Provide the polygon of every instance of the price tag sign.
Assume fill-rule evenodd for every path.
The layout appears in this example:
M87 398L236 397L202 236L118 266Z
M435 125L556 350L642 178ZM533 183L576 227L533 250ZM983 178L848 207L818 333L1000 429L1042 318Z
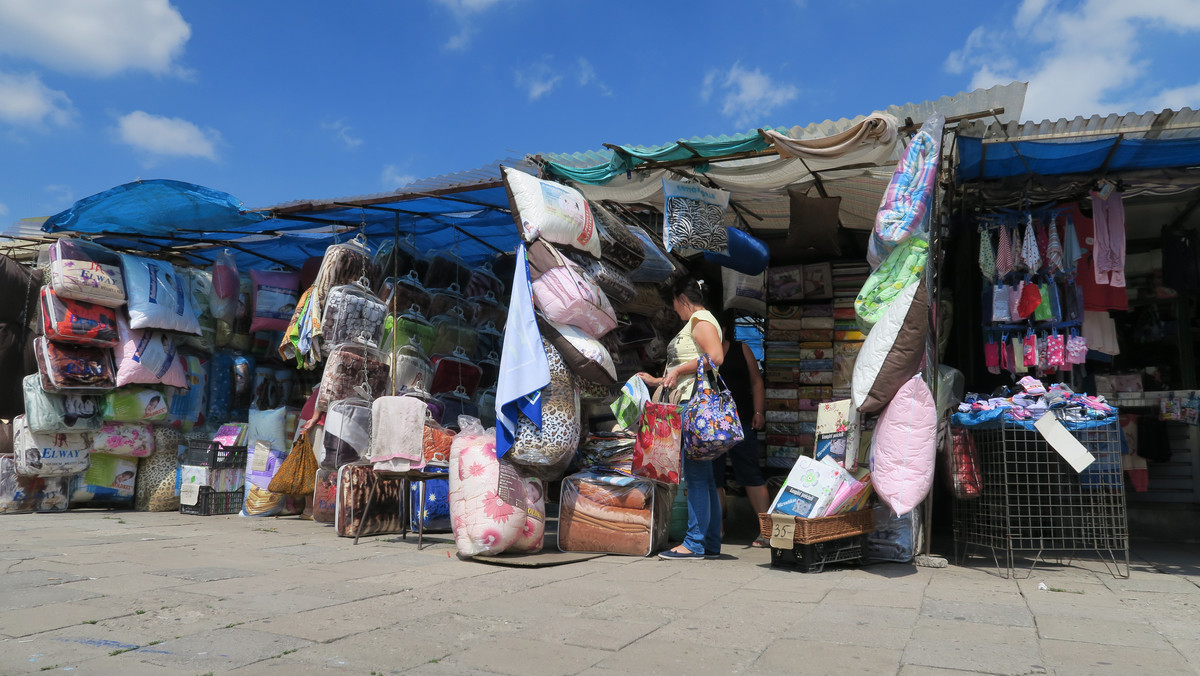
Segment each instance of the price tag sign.
M772 514L772 525L770 543L771 547L790 550L794 548L795 543L794 536L796 521L796 517L792 515L782 514Z
M200 485L189 483L181 486L180 493L180 500L181 504L189 506L194 506L197 504L199 495Z

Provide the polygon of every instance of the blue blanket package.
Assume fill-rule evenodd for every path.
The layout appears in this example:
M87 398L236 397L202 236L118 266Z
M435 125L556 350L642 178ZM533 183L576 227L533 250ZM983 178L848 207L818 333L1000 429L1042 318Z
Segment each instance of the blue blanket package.
M424 481L415 481L410 483L410 529L419 531L423 519L423 531L428 532L440 531L447 532L452 530L449 505L449 479L429 479ZM443 472L449 471L442 468L427 468L426 471Z

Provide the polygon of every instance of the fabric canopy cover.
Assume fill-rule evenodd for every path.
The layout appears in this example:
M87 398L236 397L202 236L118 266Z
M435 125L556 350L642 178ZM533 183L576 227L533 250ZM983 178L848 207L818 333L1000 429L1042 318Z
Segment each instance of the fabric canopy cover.
M165 179L154 179L124 184L78 201L68 209L47 219L41 228L48 233L68 231L89 234L119 233L132 236L173 237L180 231L227 230L257 224L264 219L263 214L242 211L242 203L229 194L198 185Z
M581 183L598 185L603 184L615 177L630 171L635 167L649 161L660 162L689 159L697 157L714 157L743 152L754 152L768 149L768 143L757 133L689 141L681 141L660 146L649 147L626 145L617 146L608 162L589 167L575 168L551 161L546 163L546 171L550 174Z
M1096 173L1102 170L1110 172L1186 167L1200 164L1200 138L1144 139L1123 139L1118 136L1065 141L994 141L976 137L959 136L957 140L959 159L956 174L959 183L1031 175L1064 175Z
M898 122L890 115L878 113L865 118L852 128L830 137L810 140L791 139L770 131L763 131L766 137L772 139L780 155L778 159L754 158L708 167L703 176L716 186L736 194L755 193L782 193L790 186L812 180L813 172L833 172L857 166L856 173L866 168L891 163L898 140ZM662 202L662 179L676 177L665 169L653 169L611 179L604 185L577 185L587 198L595 200L610 200L622 203L641 203L656 204Z

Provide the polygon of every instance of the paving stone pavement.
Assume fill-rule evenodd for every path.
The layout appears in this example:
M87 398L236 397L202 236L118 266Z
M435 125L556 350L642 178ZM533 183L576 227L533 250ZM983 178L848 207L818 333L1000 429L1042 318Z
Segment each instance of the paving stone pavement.
M458 561L449 536L432 536L425 550L391 535L365 539L358 546L318 524L292 518L254 519L83 510L61 514L0 516L0 675L68 671L78 674L299 674L329 672L353 674L821 674L1200 674L1200 544L1135 543L1130 578L1116 580L1098 560L1039 566L1025 579L1003 579L989 557L939 569L893 564L837 568L811 574L771 568L767 551L729 542L722 560L679 562L610 556L540 570Z

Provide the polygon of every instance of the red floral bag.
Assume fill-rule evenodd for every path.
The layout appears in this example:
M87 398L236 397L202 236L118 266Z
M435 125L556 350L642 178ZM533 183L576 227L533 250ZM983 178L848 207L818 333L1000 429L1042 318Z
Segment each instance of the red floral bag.
M663 389L660 385L651 399L645 403L640 418L635 442L631 474L667 484L679 484L681 468L682 405L662 399Z

